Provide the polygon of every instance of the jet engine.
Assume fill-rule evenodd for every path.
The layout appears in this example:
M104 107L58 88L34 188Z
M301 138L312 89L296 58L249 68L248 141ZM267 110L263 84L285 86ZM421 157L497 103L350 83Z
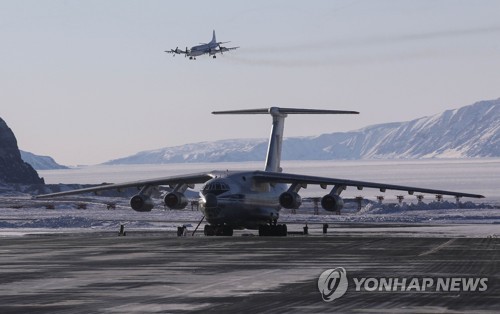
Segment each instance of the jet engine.
M131 206L133 210L140 212L150 212L154 206L153 200L149 196L141 194L137 194L130 199L130 206Z
M302 203L302 200L299 194L295 192L291 192L287 191L287 192L282 193L279 198L279 202L281 206L287 209L298 209Z
M327 211L333 211L331 212L339 211L343 208L344 204L344 202L342 198L338 195L334 194L329 194L324 196L321 200L321 207Z
M171 192L167 194L166 194L164 198L165 205L171 209L182 209L186 207L188 203L188 201L184 194L179 192Z

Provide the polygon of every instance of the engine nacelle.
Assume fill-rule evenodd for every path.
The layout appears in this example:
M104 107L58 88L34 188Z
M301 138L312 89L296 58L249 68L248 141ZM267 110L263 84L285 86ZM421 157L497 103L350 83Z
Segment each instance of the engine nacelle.
M281 206L287 209L298 209L301 205L302 204L302 200L299 194L295 192L287 192L289 191L282 193L279 198L279 202Z
M182 209L186 207L188 203L188 201L184 194L179 192L171 192L167 194L166 194L164 198L165 205L169 208L172 209Z
M344 202L342 198L338 195L333 195L329 194L324 196L321 200L321 205L324 210L333 212L337 211L340 211L343 207L344 206Z
M130 206L131 206L133 210L140 212L150 212L154 206L153 200L149 196L145 195L137 194L130 199Z

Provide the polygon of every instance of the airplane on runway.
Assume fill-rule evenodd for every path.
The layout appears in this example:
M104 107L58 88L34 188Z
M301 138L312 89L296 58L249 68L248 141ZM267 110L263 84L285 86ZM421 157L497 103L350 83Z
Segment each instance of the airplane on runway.
M141 190L129 200L132 209L139 212L149 212L154 208L154 202L151 196L154 189L160 186L170 186L172 190L165 195L163 199L165 205L171 209L184 209L188 203L185 193L188 188L194 188L196 184L204 184L200 192L201 210L208 223L205 227L204 235L232 235L234 229L258 229L261 236L287 236L287 224L278 224L280 208L298 209L303 202L298 192L309 185L318 185L324 189L330 188L330 192L321 198L321 207L327 211L340 211L343 207L344 202L340 195L348 187L354 187L360 190L364 188L374 188L384 192L388 190L406 191L411 195L417 192L462 197L481 198L485 196L475 194L406 186L295 174L283 172L280 166L283 139L284 123L287 116L297 114L359 114L355 111L303 109L271 107L259 109L221 111L212 112L212 114L269 114L272 118L272 125L264 171L214 171L206 173L199 173L114 184L110 184L75 190L37 196L37 198L46 198L112 189L120 189L130 187L136 187Z
M190 60L196 60L196 57L205 54L207 54L215 59L217 53L224 54L222 53L237 49L240 47L224 47L220 45L228 42L216 42L216 35L214 29L212 40L208 43L203 43L199 45L191 47L191 49L186 48L184 51L178 48L165 51L167 53L172 53L175 58L175 54L183 54L189 57Z

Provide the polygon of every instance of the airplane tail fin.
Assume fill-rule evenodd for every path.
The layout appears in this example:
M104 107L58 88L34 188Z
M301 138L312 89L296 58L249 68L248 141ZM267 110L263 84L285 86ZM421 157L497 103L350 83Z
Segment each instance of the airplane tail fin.
M216 43L216 37L215 30L213 30L213 36L211 42L212 43Z
M312 109L281 108L277 107L270 107L272 108L251 109L241 110L219 111L212 112L212 114L270 114L273 119L272 129L269 141L265 167L265 171L274 172L282 172L280 165L283 137L284 125L284 121L288 114L359 114L359 112L355 111L332 110Z

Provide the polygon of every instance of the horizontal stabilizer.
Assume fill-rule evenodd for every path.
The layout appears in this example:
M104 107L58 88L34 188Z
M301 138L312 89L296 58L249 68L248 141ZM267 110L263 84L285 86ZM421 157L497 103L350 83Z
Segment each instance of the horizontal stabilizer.
M280 164L283 138L284 122L288 114L360 114L356 111L333 110L321 109L305 109L291 108L269 107L271 108L247 109L241 110L215 111L211 114L268 114L272 116L273 121L270 139L269 140L265 171L268 172L281 172Z
M359 114L359 112L355 111L336 110L314 109L305 109L289 108L269 107L271 108L249 109L239 110L219 111L215 111L211 114Z

